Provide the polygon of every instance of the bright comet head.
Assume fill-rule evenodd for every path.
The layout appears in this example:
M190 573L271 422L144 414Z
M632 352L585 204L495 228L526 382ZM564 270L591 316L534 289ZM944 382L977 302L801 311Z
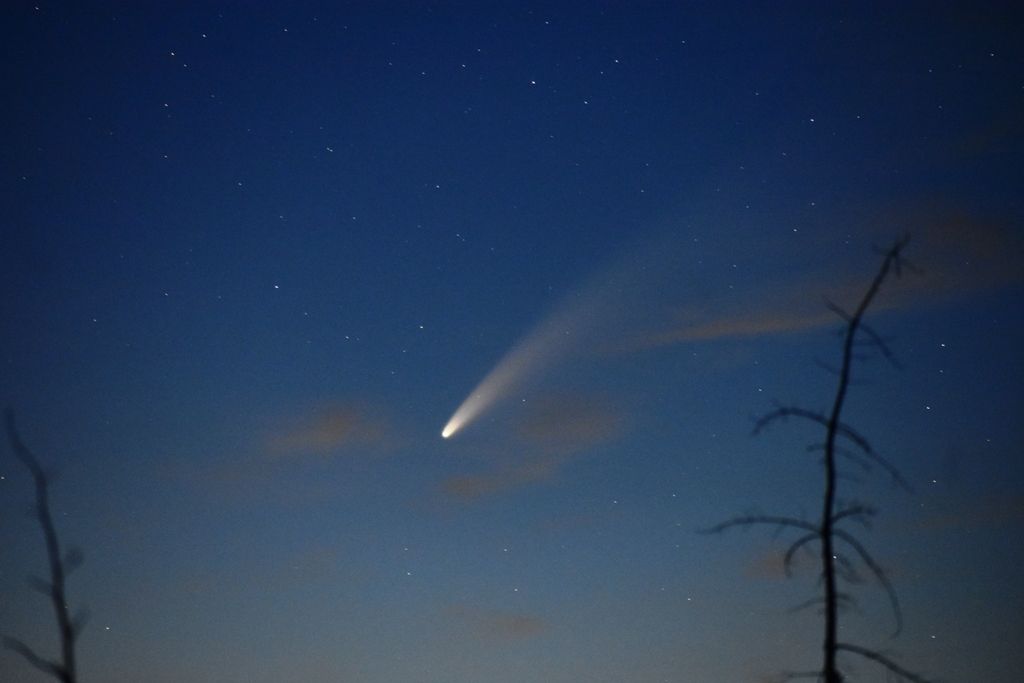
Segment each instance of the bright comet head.
M451 437L467 423L467 408L465 402L449 420L443 429L441 434L442 438L447 439ZM473 404L467 400L467 403Z

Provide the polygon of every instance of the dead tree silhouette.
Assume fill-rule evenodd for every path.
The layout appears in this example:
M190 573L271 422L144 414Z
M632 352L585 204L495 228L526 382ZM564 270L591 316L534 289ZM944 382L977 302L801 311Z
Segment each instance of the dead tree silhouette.
M820 519L817 523L784 516L750 515L733 518L704 531L718 534L730 528L765 525L798 530L801 534L787 549L783 557L785 573L789 577L796 552L812 543L819 543L823 594L800 606L821 605L824 615L823 664L820 671L787 674L785 678L815 678L826 683L842 683L844 677L837 663L837 654L845 651L876 663L903 680L919 683L928 683L927 679L906 669L881 652L838 640L838 609L853 602L850 594L839 589L838 579L856 583L858 565L865 567L886 593L895 619L894 636L902 629L902 616L896 593L884 570L855 535L843 527L843 523L860 522L866 526L876 511L869 506L856 503L837 504L837 456L843 456L865 468L874 464L884 469L898 485L908 490L909 486L898 470L877 452L863 435L842 421L842 413L850 384L851 368L856 358L854 349L863 344L873 347L895 365L895 358L882 338L862 321L887 276L893 273L898 277L907 265L902 255L909 238L903 237L885 252L879 269L852 315L830 302L827 306L845 321L841 366L838 370L838 381L831 410L827 415L795 406L781 406L757 420L753 432L757 434L776 422L792 417L812 421L825 429L825 442L810 448L823 451L824 478L823 505ZM852 553L854 560L840 552L841 547Z
M61 644L61 661L51 661L39 655L29 646L17 638L4 635L3 642L6 647L18 653L34 667L51 675L63 683L76 683L75 643L86 621L86 616L84 612L72 618L67 604L66 579L83 561L82 552L73 548L63 554L50 509L49 496L50 477L33 453L24 445L15 427L13 412L9 409L5 412L7 435L16 458L29 470L35 486L35 503L33 512L41 528L46 546L50 575L49 581L34 577L29 578L30 585L39 592L49 597L55 613Z

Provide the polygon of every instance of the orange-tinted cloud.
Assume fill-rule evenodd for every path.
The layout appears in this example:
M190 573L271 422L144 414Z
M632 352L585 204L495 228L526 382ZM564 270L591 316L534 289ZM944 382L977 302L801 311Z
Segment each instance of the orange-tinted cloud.
M609 403L594 396L578 394L554 394L531 403L517 426L517 433L523 442L532 447L547 451L562 452L574 452L590 448L617 436L623 425L623 414Z
M368 408L354 404L335 404L324 407L311 415L300 418L267 438L266 447L268 453L277 458L310 455L330 456L353 450L377 449L388 443L390 431L384 420L372 414Z
M554 479L568 463L583 454L617 437L623 431L624 419L622 412L596 397L579 394L563 394L544 397L529 404L514 426L515 456L511 459L497 459L486 471L453 476L442 482L442 492L448 497L463 501L470 501L483 497Z
M922 517L917 521L916 528L927 531L964 531L977 529L996 528L1018 523L1024 519L1024 494L993 493L955 501L950 504L936 505L937 509Z
M780 580L786 578L784 567L784 555L782 550L778 548L769 548L761 551L750 558L744 567L744 575L750 578L773 580Z
M791 333L818 328L836 321L836 315L826 311L794 313L764 311L764 312L740 313L683 324L680 327L652 334L642 339L637 339L634 348L653 348L685 342L704 341L726 338L736 338Z
M533 637L548 629L549 625L544 619L533 615L461 605L454 605L446 610L447 615L479 637L493 641L514 641Z
M516 466L505 466L483 473L452 476L442 482L441 488L443 493L452 498L464 501L472 501L482 497L498 494L527 485L551 479L562 463L550 458L549 460L529 462Z
M878 219L879 225L894 225L894 234L909 232L912 238L905 254L915 269L887 282L872 307L873 312L937 304L1023 282L1024 245L1011 220L976 215L959 209L951 209L935 201L883 212ZM636 351L689 342L797 333L841 323L840 319L823 305L825 299L851 311L866 289L872 276L874 263L869 262L869 268L860 274L853 274L848 266L838 265L788 280L765 282L738 297L742 304L714 301L699 309L691 309L679 314L675 323L633 336L620 345L619 351Z
M743 574L749 578L768 580L784 580L788 578L785 571L784 555L788 546L780 544L761 548L745 563ZM817 570L818 554L820 546L815 543L809 543L796 553L790 565L791 574L795 576L814 574Z
M220 496L227 495L290 504L306 504L313 500L326 500L339 495L339 482L336 477L324 475L340 460L370 458L389 454L401 443L397 433L381 412L361 403L326 403L317 408L293 412L289 416L265 419L272 426L265 430L254 430L228 451L196 459L187 459L167 464L165 474L174 479Z

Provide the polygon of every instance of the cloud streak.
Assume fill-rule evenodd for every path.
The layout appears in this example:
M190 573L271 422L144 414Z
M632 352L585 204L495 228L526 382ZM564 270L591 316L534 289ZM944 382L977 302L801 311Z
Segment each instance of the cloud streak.
M758 553L749 558L743 569L744 575L749 578L762 580L781 581L790 578L785 569L785 549L773 546L761 549ZM798 552L791 565L791 571L793 575L804 573L809 574L814 572L805 562L801 563L801 559L816 561L817 545L805 546L804 552Z
M974 294L1020 283L1024 278L1019 265L1024 258L1024 246L1015 234L1010 220L979 216L960 210L941 207L936 202L896 212L882 223L909 226L913 236L908 257L920 269L883 288L874 307L875 312L939 304ZM743 304L728 303L724 300L679 314L676 323L630 337L615 350L633 352L685 343L800 333L839 323L839 318L824 307L823 299L846 307L857 300L864 288L863 276L857 276L839 266L829 270L815 272L794 280L761 283L741 297Z
M549 628L548 622L539 617L529 614L481 608L464 605L454 605L445 611L448 615L470 629L472 633L486 640L502 642L524 640L538 635Z
M306 504L312 501L326 500L339 495L339 482L334 475L342 462L353 464L390 454L402 441L390 422L368 404L354 401L328 403L284 416L273 417L260 421L273 425L268 429L250 428L237 443L231 445L222 452L198 458L185 458L166 465L165 475L219 496L229 495L287 504Z
M268 436L266 440L266 450L273 458L287 458L314 455L329 457L356 450L362 451L379 449L387 444L391 431L383 419L374 416L367 407L352 403L328 405L312 415L304 417Z
M489 471L452 476L442 483L442 493L450 498L467 502L517 489L529 485L554 480L567 464L583 454L619 436L623 430L625 421L622 410L613 408L610 403L591 396L579 394L559 394L544 397L532 403L519 418L513 429L516 456L514 460L497 462Z
M979 494L975 497L955 500L951 503L935 506L941 508L917 519L916 530L942 532L953 531L960 532L1004 527L1024 520L1024 495L1015 493L992 493Z

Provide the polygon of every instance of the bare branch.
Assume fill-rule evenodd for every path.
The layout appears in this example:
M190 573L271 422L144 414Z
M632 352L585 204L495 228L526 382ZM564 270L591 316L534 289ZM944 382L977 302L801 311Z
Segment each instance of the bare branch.
M825 297L825 305L827 309L837 314L842 320L848 324L852 321L852 316L836 304Z
M870 461L862 456L858 453L850 449L835 445L833 448L833 452L846 458L862 468L866 472L870 472L872 468ZM808 452L825 451L825 444L821 443L817 444L812 444L807 447Z
M903 235L894 245L888 249L883 249L876 246L871 247L875 253L884 256L887 260L891 259L895 273L897 278L901 277L903 268L915 273L922 273L921 269L917 267L907 260L902 254L902 250L909 241L909 235Z
M49 501L49 487L51 479L32 452L24 445L17 431L12 410L7 409L5 413L7 435L16 457L29 471L32 476L35 490L35 515L40 526L45 544L50 573L50 582L30 577L29 582L31 586L49 597L56 618L61 648L61 664L53 664L40 658L22 642L15 639L4 640L7 644L36 666L53 675L64 683L76 683L76 674L74 641L84 622L76 624L70 617L65 587L67 574L81 561L81 553L74 550L66 555L62 554L58 535L51 513ZM65 564L65 557L71 567Z
M72 626L72 632L74 639L77 639L90 619L91 618L91 614L88 609L83 608L76 613L71 622Z
M787 550L784 556L783 564L785 573L787 577L791 577L791 569L794 556L798 549L812 541L820 539L820 530L816 530L796 540Z
M45 659L36 654L28 645L13 637L3 636L3 643L5 647L19 654L37 669L61 679L64 673L62 667L58 664Z
M911 487L898 470L888 462L874 450L869 441L850 426L837 421L834 426L836 433L855 445L867 456L886 470L894 481L906 490L910 491ZM829 429L831 421L822 414L794 406L782 406L757 420L753 433L757 434L773 422L792 416L810 420Z
M791 614L802 610L814 605L824 605L825 601L824 596L819 596L805 601L787 610ZM856 607L856 601L852 596L846 593L838 592L835 595L836 600L839 605L845 607Z
M901 369L900 364L884 340L871 328L862 321L858 319L856 323L857 332L862 332L869 337L868 343L872 346L876 347L889 362L897 369ZM827 309L835 313L845 321L848 325L854 321L853 317L837 305L826 298L825 303Z
M837 570L837 574L845 581L852 584L859 584L863 583L863 579L858 573L855 566L849 558L837 552L834 556L834 560Z
M823 415L795 406L779 406L777 409L763 416L756 421L752 434L757 435L768 426L776 421L785 419L791 416L801 417L812 421L827 427L828 423L828 419Z
M733 518L708 529L701 530L697 533L707 534L720 533L730 528L738 526L767 525L773 525L781 527L789 527L802 529L817 532L817 527L809 522L793 518L770 516L758 516L745 516Z
M704 532L721 532L734 526L775 525L779 530L798 529L803 532L788 547L783 558L783 566L788 577L796 552L818 541L821 571L818 576L821 594L793 609L820 605L824 614L823 663L820 671L791 674L787 678L816 678L824 683L842 683L845 678L837 666L838 650L850 651L882 664L889 673L895 673L914 683L926 682L875 651L838 642L838 612L856 603L851 596L839 590L838 580L855 583L862 582L862 564L886 592L896 621L895 636L902 628L902 616L896 593L885 572L855 536L839 526L848 519L869 527L876 510L868 506L838 498L837 483L846 476L837 467L837 456L843 456L867 472L876 464L884 469L898 485L909 491L910 487L899 471L876 451L867 438L842 420L844 405L852 382L852 369L856 362L869 358L877 351L895 366L899 365L886 340L862 320L890 272L898 276L905 264L901 255L909 238L903 237L886 250L881 265L855 308L850 313L828 300L825 305L843 320L841 362L838 369L821 364L838 377L831 407L827 413L817 412L793 405L776 405L775 409L754 421L753 433L758 434L777 421L795 417L812 422L824 430L824 443L809 449L822 451L824 482L820 520L817 525L794 518L751 514L731 519ZM839 542L852 549L852 553L837 551Z
M842 540L855 550L863 562L871 571L875 578L887 593L894 616L896 624L893 636L898 635L902 629L902 615L896 592L884 571L858 540L847 532L841 529L833 529L833 535Z
M877 511L869 506L855 504L836 512L832 517L833 525L843 519L850 518L860 522L866 527L870 527L870 518L874 516Z
M28 468L35 481L50 479L30 450L24 445L15 429L13 411L8 408L5 413L8 437L17 459Z
M825 600L823 596L818 596L820 597L811 598L788 609L787 612L792 614L798 612L815 605L824 605Z
M893 673L902 678L913 683L934 683L934 682L904 668L900 666L887 657L876 651L865 648L855 645L840 642L836 644L836 649L853 653L880 664Z
M886 341L881 336L865 323L861 322L858 330L865 333L869 338L868 344L878 349L885 359L888 360L893 367L898 370L902 370L903 366L895 355L891 350Z

